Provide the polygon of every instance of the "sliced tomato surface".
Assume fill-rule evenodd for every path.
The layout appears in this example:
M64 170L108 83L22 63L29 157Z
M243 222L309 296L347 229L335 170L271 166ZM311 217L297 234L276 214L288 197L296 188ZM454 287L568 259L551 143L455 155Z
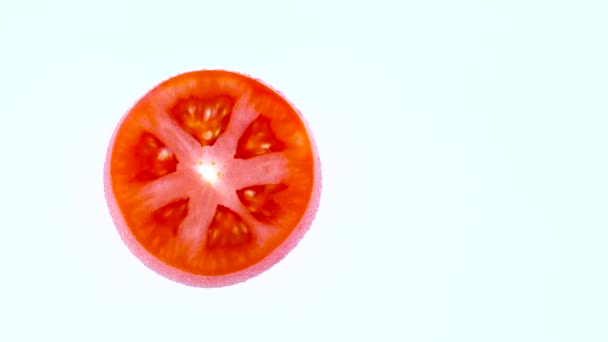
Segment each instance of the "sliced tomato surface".
M210 287L230 285L246 280L266 270L280 260L296 245L311 224L319 203L321 181L320 166L317 150L307 125L297 110L279 94L259 81L238 73L216 70L206 70L182 74L160 84L143 97L123 118L116 130L109 147L105 168L105 188L108 205L123 240L141 261L156 272L175 281L193 286Z

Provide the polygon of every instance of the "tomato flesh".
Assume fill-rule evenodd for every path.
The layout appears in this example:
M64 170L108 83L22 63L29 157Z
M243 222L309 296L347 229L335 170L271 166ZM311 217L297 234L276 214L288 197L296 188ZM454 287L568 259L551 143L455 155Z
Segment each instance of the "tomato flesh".
M240 74L224 71L197 71L177 76L162 83L145 95L123 118L115 132L109 148L105 171L106 197L114 220L123 239L134 253L149 267L170 279L194 286L225 286L249 279L272 266L291 250L309 227L317 209L320 195L320 164L315 145L307 125L296 110L281 96L261 82Z

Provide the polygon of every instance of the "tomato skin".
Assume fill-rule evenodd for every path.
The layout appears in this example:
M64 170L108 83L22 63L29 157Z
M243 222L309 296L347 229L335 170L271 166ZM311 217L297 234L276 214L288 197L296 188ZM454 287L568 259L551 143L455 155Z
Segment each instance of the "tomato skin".
M310 227L315 217L319 204L321 193L321 163L316 144L307 122L293 104L283 97L280 93L275 91L284 100L296 111L306 130L309 139L314 161L314 184L308 206L300 221L283 243L257 263L239 271L222 275L203 275L191 273L172 266L164 262L150 252L136 239L128 225L123 213L119 207L113 187L111 171L111 162L118 132L123 123L133 108L123 115L113 134L108 147L104 168L104 189L106 201L112 218L121 238L133 254L149 268L155 272L171 280L188 286L208 288L229 286L248 280L266 271L285 257L297 244L303 237ZM273 89L258 79L254 80L258 82L272 90ZM220 72L234 73L228 71L218 70L213 72ZM140 102L146 99L149 93L142 97ZM248 75L238 74L247 77Z

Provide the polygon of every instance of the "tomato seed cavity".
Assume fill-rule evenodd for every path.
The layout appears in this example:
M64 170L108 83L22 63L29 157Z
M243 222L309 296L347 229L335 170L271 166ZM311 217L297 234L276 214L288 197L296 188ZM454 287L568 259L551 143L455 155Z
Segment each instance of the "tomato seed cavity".
M207 247L210 248L220 247L225 248L238 247L252 240L252 234L250 226L236 213L230 209L222 205L218 205L212 222L208 230Z
M228 125L234 104L234 100L227 96L220 96L206 99L194 97L179 100L170 111L170 115L178 124L183 129L200 143L201 146L212 146L216 141L220 134L223 133Z
M248 159L271 152L277 152L285 150L285 144L278 139L272 129L270 123L270 119L262 115L260 115L251 123L239 139L235 156L235 158Z
M135 155L133 156L135 167L135 181L151 181L176 171L178 162L176 156L171 152L169 148L150 132L144 131L141 136L135 150Z
M262 222L269 222L276 218L277 214L279 213L280 207L275 198L276 194L287 189L287 185L283 184L267 184L263 185L257 185L237 190L237 195L242 204L244 205L254 218Z
M179 227L187 215L188 213L188 207L189 199L187 198L172 202L154 211L153 216L154 220L162 226L167 228L174 236L178 234Z

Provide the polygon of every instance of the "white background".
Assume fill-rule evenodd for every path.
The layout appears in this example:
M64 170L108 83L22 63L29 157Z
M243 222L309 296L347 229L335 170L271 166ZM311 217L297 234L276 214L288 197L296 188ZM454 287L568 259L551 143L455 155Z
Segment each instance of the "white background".
M608 4L604 1L471 1L170 1L2 1L0 5L0 158L0 206L3 220L0 241L0 341L585 341L608 341L608 133ZM251 74L280 90L301 109L313 129L322 158L324 187L318 216L309 233L286 259L261 276L242 284L220 289L193 289L171 282L146 269L123 245L114 228L103 197L102 169L107 145L118 120L140 96L160 81L184 71L219 67Z

